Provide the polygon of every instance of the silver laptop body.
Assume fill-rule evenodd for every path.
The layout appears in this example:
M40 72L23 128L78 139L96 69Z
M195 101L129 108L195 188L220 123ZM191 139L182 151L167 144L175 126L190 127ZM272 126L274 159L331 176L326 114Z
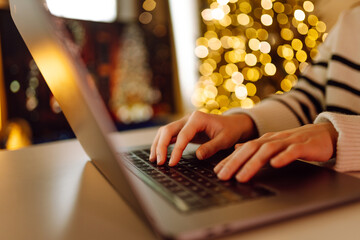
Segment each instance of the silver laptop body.
M68 46L60 28L47 9L45 0L9 0L12 17L20 33L52 92L59 103L68 121L81 144L93 163L116 190L159 237L170 239L195 239L215 237L267 223L356 200L360 198L360 180L326 169L298 161L285 168L276 170L270 168L262 170L254 179L253 183L267 193L244 201L239 201L214 207L200 209L192 211L181 210L181 203L177 204L165 197L160 191L149 186L136 168L126 159L116 152L110 136L116 131L113 123L84 65L80 59Z

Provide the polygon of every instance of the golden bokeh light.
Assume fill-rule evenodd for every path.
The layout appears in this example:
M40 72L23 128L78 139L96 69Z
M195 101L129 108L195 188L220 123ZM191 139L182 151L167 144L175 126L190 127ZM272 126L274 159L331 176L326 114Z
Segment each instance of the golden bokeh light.
M248 54L246 54L245 59L245 63L249 66L255 66L257 62L257 58L254 54L250 53Z
M297 51L302 49L303 48L303 44L301 40L299 39L293 39L291 43L292 48Z
M263 9L268 10L272 9L273 5L272 1L270 0L261 0L261 5Z
M235 94L238 99L243 100L247 98L248 93L247 89L245 85L242 84L235 87Z
M276 71L276 66L272 63L267 63L264 67L265 73L270 76L271 76L275 75Z
M285 7L284 7L283 3L279 2L275 2L273 8L276 13L283 13L285 11Z
M208 56L209 52L207 47L206 46L200 45L201 46L197 46L195 49L195 55L199 58L206 58Z
M294 32L291 29L287 28L283 28L282 30L281 28L280 34L283 39L288 41L292 40L294 36Z
M298 32L303 35L306 35L308 32L308 27L307 25L303 23L299 23L297 27Z
M303 3L303 7L306 12L313 12L314 10L314 4L310 1L306 1Z
M249 40L248 44L251 50L256 51L260 49L260 41L258 39L254 38L253 38Z
M191 100L193 104L201 111L213 114L221 114L231 108L236 107L251 108L264 97L263 92L283 93L291 90L298 80L297 74L304 72L308 65L308 61L314 58L318 52L317 47L327 36L325 23L321 21L314 13L314 5L312 0L283 1L269 0L252 1L248 0L208 0L208 6L200 12L205 28L204 35L196 40L195 55L200 59L199 70L201 75ZM144 4L150 4L153 0L145 0Z
M261 43L260 41L260 46L259 50L263 53L270 53L271 49L271 45L267 42L266 41L262 41Z
M273 21L273 18L268 14L263 14L261 17L261 22L264 26L268 26L272 25Z
M305 20L305 14L302 10L299 9L295 10L294 15L294 16L297 21L301 21Z
M239 85L243 83L244 79L244 77L242 73L240 72L235 72L232 74L232 78L231 78L233 82L237 85Z
M147 11L153 11L156 7L156 2L153 0L145 0L143 3L143 9Z
M238 15L237 18L238 23L244 26L248 25L250 22L250 17L246 14L242 13Z

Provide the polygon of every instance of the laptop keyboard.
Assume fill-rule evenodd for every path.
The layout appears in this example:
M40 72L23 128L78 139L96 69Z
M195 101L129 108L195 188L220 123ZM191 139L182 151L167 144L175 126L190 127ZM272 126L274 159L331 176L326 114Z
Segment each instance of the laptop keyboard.
M142 180L168 200L180 211L186 212L235 203L239 202L273 195L274 193L261 186L257 186L252 184L242 184L237 182L233 179L229 181L220 181L212 170L218 162L210 160L203 161L197 160L193 155L185 155L176 167L170 167L165 164L161 166L149 161L149 150L138 150L125 154L135 168L142 174L137 174Z

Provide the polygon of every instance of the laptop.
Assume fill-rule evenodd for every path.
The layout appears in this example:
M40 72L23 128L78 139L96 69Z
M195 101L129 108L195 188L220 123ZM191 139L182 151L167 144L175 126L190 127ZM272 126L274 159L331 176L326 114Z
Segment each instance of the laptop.
M52 92L60 105L77 138L93 163L119 194L159 238L170 239L207 239L217 237L280 220L354 201L360 199L360 180L331 170L300 161L296 161L288 166L280 169L263 168L250 183L241 184L233 180L223 182L218 180L212 170L217 161L229 153L225 151L206 161L197 161L192 154L184 155L180 164L172 168L165 166L159 167L147 161L149 150L140 148L124 153L117 153L115 144L121 146L121 142L113 142L115 128L107 110L80 57L71 49L60 25L56 23L46 7L46 0L9 0L11 13L17 27Z

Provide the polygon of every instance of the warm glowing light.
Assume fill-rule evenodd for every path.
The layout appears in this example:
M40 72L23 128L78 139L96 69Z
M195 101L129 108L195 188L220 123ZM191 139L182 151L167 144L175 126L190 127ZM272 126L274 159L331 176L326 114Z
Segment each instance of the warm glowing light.
M273 5L271 0L261 0L261 5L265 10L269 10L271 9Z
M305 11L309 12L313 12L314 10L314 4L310 1L306 1L303 3L303 7Z
M299 50L296 54L296 59L300 62L305 62L307 59L307 53L303 50Z
M209 76L213 73L214 69L213 68L210 64L205 62L206 63L201 64L199 68L200 73L205 76Z
M309 15L308 19L308 23L312 26L316 26L316 25L318 22L318 17L314 15Z
M267 42L263 41L260 43L260 51L263 53L270 53L271 49L271 45Z
M206 30L202 38L196 40L197 50L201 53L196 55L202 60L199 69L201 75L197 87L201 89L193 96L192 103L202 111L213 114L220 114L234 107L251 108L256 103L260 102L264 88L269 87L267 91L271 91L281 94L290 90L297 82L296 73L304 71L309 64L305 61L315 57L318 51L316 47L327 37L326 25L313 14L309 14L314 10L314 5L310 0L298 1L290 1L262 0L257 1L243 0L209 0L209 9L204 9L201 14ZM270 80L281 79L279 89L274 88L278 83L270 86L267 82L261 81L264 77ZM268 26L278 24L272 28ZM273 55L277 53L279 57Z
M229 64L227 64L225 68L225 70L228 76L232 76L233 73L238 72L238 68L235 64L231 63Z
M287 62L286 62L284 67L286 72L289 74L295 74L295 73L297 69L295 64L293 63L295 62L289 61Z
M273 21L273 19L270 15L266 14L263 14L261 17L261 23L266 26L268 26L272 25Z
M251 54L246 54L245 59L245 63L249 66L255 66L257 62L257 58L254 54L250 53Z
M282 48L282 57L288 60L291 60L294 56L294 52L290 45L284 45Z
M266 65L266 64L271 62L272 60L271 56L268 54L261 54L259 59L261 63L261 64Z
M19 81L15 80L11 82L10 85L10 91L14 93L17 93L20 89L20 85Z
M314 29L309 29L308 33L308 37L312 39L313 40L317 40L319 37L319 33Z
M207 85L204 89L204 93L205 97L209 98L210 99L215 99L216 95L217 97L218 92L217 88L215 86L211 85Z
M260 75L259 71L255 68L251 68L247 70L246 74L247 80L254 81L254 82L258 80L259 80L260 76Z
M290 80L288 79L283 79L281 82L281 89L286 92L290 91L292 87L292 84Z
M216 102L216 101L212 99L212 100L207 101L206 104L206 108L210 110L216 109L220 107L219 106L218 102Z
M258 39L252 38L254 39L250 39L248 44L251 50L256 51L260 49L260 41Z
M219 19L220 26L221 24L224 28L225 27L229 26L232 22L232 20L230 16L229 15L225 15L220 21Z
M316 25L316 30L321 33L322 33L326 31L326 24L324 22L320 21L318 21Z
M277 70L275 65L272 63L267 63L264 68L266 74L270 76L271 76L275 75L276 71Z
M307 25L303 23L299 23L297 29L300 34L305 35L308 33L308 27Z
M242 13L238 15L237 18L238 23L244 26L248 25L250 23L250 19L248 15L243 13Z
M233 82L237 85L239 85L243 83L244 79L244 77L242 73L238 72L235 72L232 74L232 78L231 78Z
M57 16L74 19L88 20L92 21L107 22L112 22L116 20L117 14L117 0L79 0L75 1L71 0L46 0L49 9L51 13Z
M288 23L288 16L285 14L281 13L277 15L277 20L279 23L280 24L284 25Z
M28 126L23 126L17 123L10 123L8 127L10 129L7 138L6 144L6 149L13 150L14 150L27 146L31 144L30 137L28 132L30 131Z
M235 90L235 94L237 98L241 100L246 99L246 98L248 94L248 93L247 89L245 85L240 85L236 86Z
M152 21L153 17L151 13L149 12L144 12L140 14L139 16L139 20L142 24L146 24L145 25L150 23Z
M145 0L143 3L143 9L147 11L153 11L156 7L156 2L153 0Z
M273 8L276 13L283 13L285 9L284 5L280 2L275 2Z
M207 21L211 21L213 18L212 14L212 10L210 9L206 9L202 11L201 14L202 18Z
M216 101L218 102L220 108L226 107L228 106L230 102L229 98L225 95L220 95L216 97Z
M208 42L209 48L213 50L216 50L220 49L222 45L220 40L217 38L211 38Z
M258 34L256 30L257 29L251 28L247 28L245 32L247 38L249 39L253 38L257 38L257 34Z
M250 3L246 2L241 2L239 5L239 7L240 11L247 14L251 12L252 11L252 7L251 7Z
M195 55L199 58L203 58L207 57L209 53L208 48L202 45L198 46L195 49Z
M225 5L229 3L229 0L217 0L217 2L221 5Z
M302 10L298 9L296 11L295 9L294 16L297 21L303 21L305 18L305 14Z
M314 48L316 45L316 41L308 37L306 37L305 40L305 45L310 48Z
M229 92L234 92L237 85L230 79L226 80L224 84L224 88Z
M294 35L293 31L291 29L287 28L282 28L280 32L281 37L285 40L289 41L293 39Z
M244 108L252 108L254 106L254 102L249 98L247 98L241 101L241 107Z
M225 14L223 10L219 8L215 8L217 9L213 9L211 13L213 18L217 20L220 20L224 18L225 16Z
M299 39L293 39L291 45L293 49L297 51L302 49L303 48L303 44L301 40Z
M254 96L256 94L257 90L256 86L254 85L256 84L251 83L247 83L246 86L248 94L248 96Z
M264 41L268 39L268 32L264 29L258 29L257 31L257 35L258 39Z

